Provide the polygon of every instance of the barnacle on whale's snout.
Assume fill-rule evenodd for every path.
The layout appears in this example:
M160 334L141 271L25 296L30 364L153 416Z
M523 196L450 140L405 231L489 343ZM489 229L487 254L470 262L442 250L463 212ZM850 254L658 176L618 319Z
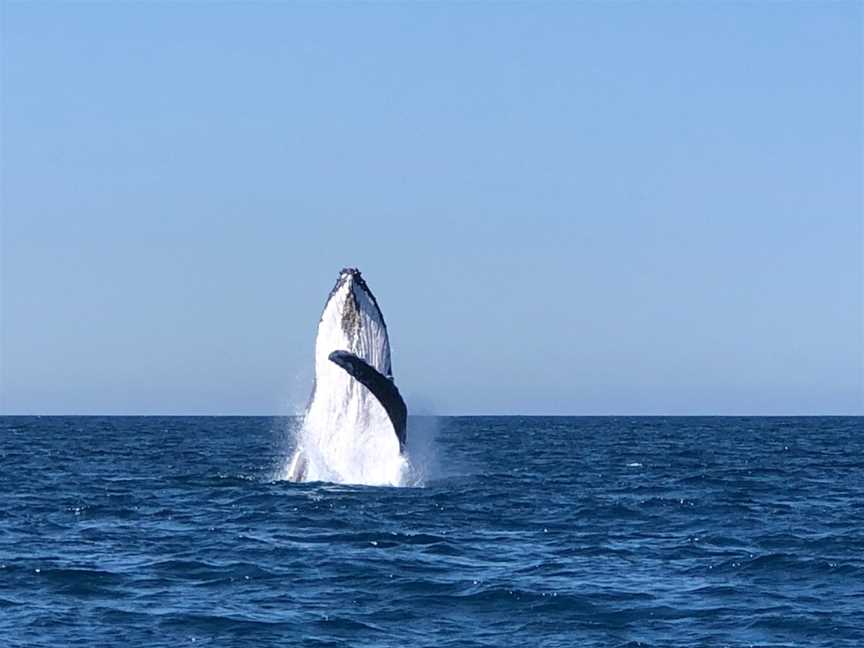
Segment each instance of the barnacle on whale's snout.
M360 329L362 320L356 295L354 293L353 287L350 288L346 296L346 302L342 312L341 323L343 331L350 336L356 334Z

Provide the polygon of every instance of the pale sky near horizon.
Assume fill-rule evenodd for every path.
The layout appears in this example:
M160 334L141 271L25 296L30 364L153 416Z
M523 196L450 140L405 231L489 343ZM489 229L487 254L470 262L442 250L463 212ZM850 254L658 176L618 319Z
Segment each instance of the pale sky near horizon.
M313 344L318 315L341 266L359 266L377 297L390 327L394 374L412 412L515 414L864 414L864 278L862 215L862 5L858 3L119 3L6 3L2 4L0 346L0 413L288 414L303 406L311 388Z

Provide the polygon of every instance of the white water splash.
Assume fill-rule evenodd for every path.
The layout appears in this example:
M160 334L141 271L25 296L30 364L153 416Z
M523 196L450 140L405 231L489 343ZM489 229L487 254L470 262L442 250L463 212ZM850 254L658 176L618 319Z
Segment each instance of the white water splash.
M315 347L315 389L297 436L297 449L282 471L282 479L297 479L302 472L302 480L374 485L402 485L412 481L410 464L400 450L393 426L384 408L370 391L327 357L335 350L346 350L362 358L384 375L390 375L390 349L386 326L376 305L354 274L343 271L336 289L327 302L319 324Z

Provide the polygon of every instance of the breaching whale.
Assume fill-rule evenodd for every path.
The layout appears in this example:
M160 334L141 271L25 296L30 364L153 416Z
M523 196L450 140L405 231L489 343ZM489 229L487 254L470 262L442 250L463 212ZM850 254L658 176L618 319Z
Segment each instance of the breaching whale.
M393 379L390 344L386 323L377 301L358 268L343 268L327 299L318 326L315 345L315 382L298 437L298 445L286 471L286 478L293 481L320 480L368 483L395 483L406 463L404 456L406 440L407 407Z

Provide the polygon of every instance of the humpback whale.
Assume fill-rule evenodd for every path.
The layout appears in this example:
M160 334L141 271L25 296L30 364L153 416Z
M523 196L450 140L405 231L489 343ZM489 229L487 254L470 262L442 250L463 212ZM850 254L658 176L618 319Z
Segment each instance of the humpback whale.
M297 447L286 471L286 478L293 481L319 480L364 483L397 483L407 462L405 458L407 407L393 379L388 331L382 312L374 295L357 268L343 268L327 299L318 326L315 345L315 382L298 437Z

